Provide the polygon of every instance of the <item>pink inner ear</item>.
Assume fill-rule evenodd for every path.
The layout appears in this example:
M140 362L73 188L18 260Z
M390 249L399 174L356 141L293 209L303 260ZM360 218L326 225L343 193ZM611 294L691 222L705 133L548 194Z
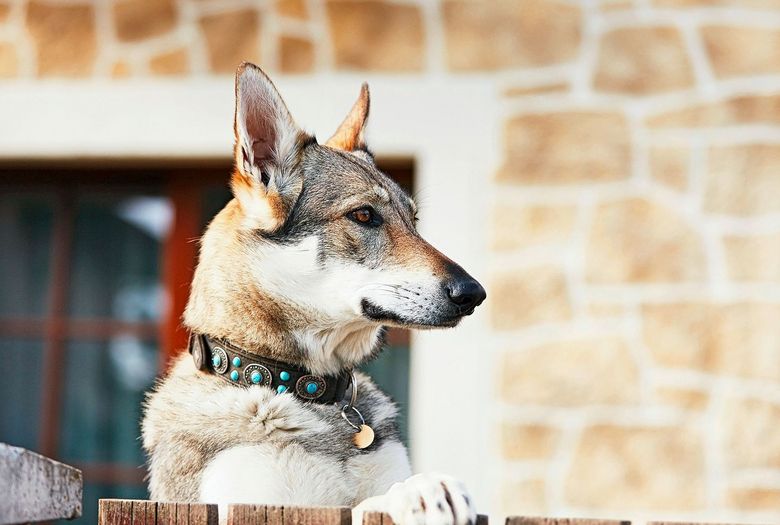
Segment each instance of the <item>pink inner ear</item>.
M253 141L252 145L254 164L258 166L270 160L273 155L273 142L263 138Z
M256 107L255 110L247 113L246 129L252 141L252 149L254 164L259 167L262 163L271 159L274 153L274 148L277 132L272 116Z

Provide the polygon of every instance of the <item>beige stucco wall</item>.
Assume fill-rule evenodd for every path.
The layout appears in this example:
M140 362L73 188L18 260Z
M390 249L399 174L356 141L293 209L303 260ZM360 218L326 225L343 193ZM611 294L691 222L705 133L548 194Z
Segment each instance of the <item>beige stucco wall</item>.
M254 60L281 78L367 77L380 86L384 79L472 81L491 86L499 110L483 114L502 134L500 166L473 173L491 199L492 213L483 234L489 243L488 306L482 311L488 343L480 355L494 363L484 388L490 389L492 447L481 453L494 476L495 507L503 512L776 521L780 515L780 8L778 0L452 1L399 0L395 2L192 0L42 1L0 0L0 77L18 85L62 79L124 83L161 77L178 80L230 75L240 60Z

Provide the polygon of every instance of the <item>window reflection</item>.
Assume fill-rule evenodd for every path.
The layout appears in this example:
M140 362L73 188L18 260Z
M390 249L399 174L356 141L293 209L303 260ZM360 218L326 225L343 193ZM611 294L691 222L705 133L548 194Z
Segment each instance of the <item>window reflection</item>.
M43 315L46 309L47 292L50 278L50 254L53 220L52 202L49 195L41 192L34 194L14 192L3 192L0 196L0 247L0 291L0 315L18 317L34 315Z
M168 198L156 195L125 195L85 194L78 201L74 240L70 292L70 311L72 316L87 317L109 317L125 321L159 320L163 305L163 292L160 281L160 267L163 242L170 228L174 209Z
M144 342L127 334L106 342L84 341L71 341L67 347L65 391L64 395L61 442L61 456L65 462L121 463L130 466L140 466L145 461L139 446L141 408L144 392L152 386L156 373L157 351L155 342Z

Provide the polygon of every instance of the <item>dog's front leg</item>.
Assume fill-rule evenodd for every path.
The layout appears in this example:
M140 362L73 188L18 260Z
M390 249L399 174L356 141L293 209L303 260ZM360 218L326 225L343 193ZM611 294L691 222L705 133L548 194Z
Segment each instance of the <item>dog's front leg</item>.
M388 513L395 523L401 525L417 524L436 525L448 525L452 524L463 525L474 523L477 518L472 499L461 482L449 476L438 474L419 474L410 477L404 481L396 483L383 495L368 498L352 510L353 523L358 524L362 523L363 514L368 511L376 511Z

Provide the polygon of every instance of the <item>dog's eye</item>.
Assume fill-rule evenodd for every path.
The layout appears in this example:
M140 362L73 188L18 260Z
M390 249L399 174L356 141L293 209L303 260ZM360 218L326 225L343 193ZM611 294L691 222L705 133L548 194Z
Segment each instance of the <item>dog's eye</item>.
M360 224L368 226L379 226L382 222L378 214L370 207L362 207L348 213L349 218Z

